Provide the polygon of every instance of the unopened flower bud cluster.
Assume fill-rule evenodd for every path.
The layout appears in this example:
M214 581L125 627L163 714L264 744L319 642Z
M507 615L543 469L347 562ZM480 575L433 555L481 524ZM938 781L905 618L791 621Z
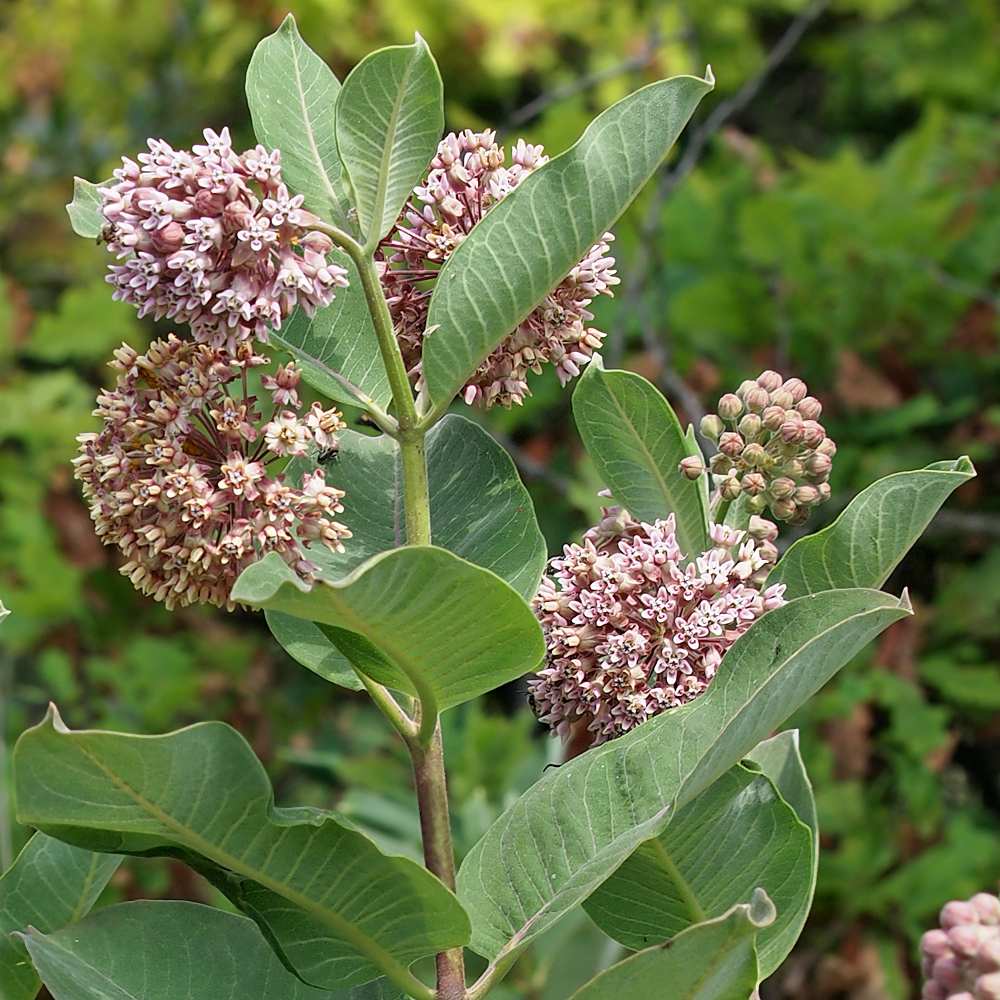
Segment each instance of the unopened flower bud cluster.
M719 399L718 414L708 414L701 420L701 433L719 446L709 466L722 500L731 502L743 496L746 509L752 514L761 514L767 508L776 519L798 525L807 519L810 509L830 497L829 477L836 446L818 420L823 406L809 394L805 383L797 378L785 379L774 371L764 371L757 379L745 381L735 393L727 393ZM681 462L680 470L687 478L696 479L704 472L704 463L695 455Z
M710 529L714 546L687 565L676 541L674 514L650 524L637 522L623 508L606 508L601 523L584 534L582 545L566 545L563 557L550 561L551 577L544 577L532 606L546 633L546 664L528 684L536 715L566 740L574 723L585 723L596 745L623 734L651 717L692 700L708 688L728 647L763 613L784 603L782 583L761 591L754 583L770 569L756 541L721 524Z
M444 263L486 213L547 159L541 148L520 141L511 149L509 166L505 166L507 152L496 144L493 131L477 133L467 130L459 134L451 133L441 142L425 183L416 187L393 233L381 244L380 276L407 369L418 388L421 384L421 356L431 289L427 286ZM546 298L483 363L462 391L466 403L487 406L520 404L529 393L527 372L540 373L544 362L552 362L563 385L576 376L602 342L605 333L585 325L594 317L587 308L597 294L612 295L611 286L620 283L613 270L614 258L607 256L612 235L607 232Z
M318 567L308 559L303 547L314 540L338 552L351 532L333 516L342 512L343 492L327 484L322 468L304 475L301 488L290 485L269 466L286 458L338 447L336 433L345 426L336 410L325 410L316 402L304 415L296 389L300 372L290 363L259 380L271 398L267 413L259 412L257 398L248 392L248 371L268 361L244 343L235 356L217 347L170 338L153 343L143 356L123 344L111 365L119 372L116 389L101 394L95 414L105 420L102 432L79 435L80 454L73 464L103 543L117 545L128 559L121 570L138 589L171 607L199 602L234 608L229 591L242 570L268 552L277 552L296 573L311 581Z
M940 927L924 933L921 942L922 970L926 980L921 1000L1000 1000L1000 898L988 893L978 893L967 901L952 901L944 906L940 915Z
M298 302L308 314L332 301L336 287L347 285L346 270L325 260L333 245L326 235L310 228L320 220L302 207L303 195L291 196L281 179L279 150L269 153L261 145L238 156L233 150L227 127L220 134L204 129L206 145L195 145L192 152L174 149L163 140L148 139L150 153L138 155L138 163L123 157L123 167L115 171L117 183L101 189L107 244L123 263L112 265L107 279L117 288L113 297L136 305L140 316L166 317L189 325L196 340L234 352L237 344L253 338L266 342L268 326L279 328Z

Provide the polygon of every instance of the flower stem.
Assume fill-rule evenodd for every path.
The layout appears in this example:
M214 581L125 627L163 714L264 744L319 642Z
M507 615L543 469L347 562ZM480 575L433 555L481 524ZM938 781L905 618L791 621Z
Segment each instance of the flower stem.
M343 246L357 267L393 396L398 429L394 436L400 448L408 545L430 545L432 540L428 478L424 437L428 427L421 424L388 308L371 255L353 242ZM418 730L408 734L397 724L410 752L414 774L426 867L451 891L455 891L455 870L441 732L434 692L421 692L418 678L411 677L420 694ZM437 981L436 1000L464 1000L466 993L463 949L459 947L436 955Z
M407 741L412 760L421 826L425 864L428 870L437 876L446 887L455 891L455 866L449 815L441 730L438 722L429 745L425 746L415 739ZM436 955L437 979L437 1000L464 1000L466 994L463 949L455 948Z

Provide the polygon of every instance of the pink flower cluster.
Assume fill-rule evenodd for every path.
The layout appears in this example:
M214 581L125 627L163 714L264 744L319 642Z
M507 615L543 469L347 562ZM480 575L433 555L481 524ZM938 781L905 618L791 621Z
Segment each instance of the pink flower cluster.
M328 236L310 229L319 218L302 208L303 195L291 196L281 180L279 150L269 154L261 145L238 156L232 149L228 127L221 134L205 129L206 145L195 145L192 152L174 149L162 140L148 139L150 153L138 155L139 164L123 157L123 167L114 172L118 182L101 190L107 244L123 263L112 265L107 280L115 286L114 298L136 305L141 316L167 317L189 325L197 341L234 351L238 343L254 338L266 342L268 325L277 329L299 301L308 314L332 301L336 287L347 286L346 270L325 260L333 245Z
M380 275L407 369L419 388L422 348L431 291L428 285L443 264L485 214L535 169L549 160L540 147L519 142L511 149L511 165L505 168L506 151L496 144L494 131L475 133L467 130L458 135L451 133L441 143L425 184L416 188L393 233L383 242ZM605 333L585 325L594 317L586 308L598 294L612 295L611 286L620 283L613 270L614 258L607 256L612 234L606 233L548 296L486 360L462 391L466 402L509 407L530 394L526 379L528 371L540 373L543 362L552 362L563 385L576 376L602 342Z
M312 449L336 450L336 432L345 426L336 410L325 410L316 402L303 418L296 388L300 374L291 363L258 380L274 404L264 420L249 389L251 369L268 362L244 343L235 356L216 348L170 337L154 343L143 356L124 344L111 364L119 373L116 389L101 394L95 414L104 420L103 431L79 435L80 455L73 461L99 535L106 544L117 544L128 560L120 569L138 589L171 607L199 602L234 608L230 588L243 569L269 552L277 552L304 580L312 580L318 567L307 558L301 545L317 541L338 552L352 533L332 516L343 512L342 491L327 485L321 468L304 476L301 489L287 484L283 475L267 471L273 461L306 454Z
M940 916L941 926L924 934L921 941L922 970L926 980L922 994L924 1000L1000 1000L1000 899L993 894L979 893L967 901L951 901L943 907Z
M770 568L761 548L743 533L717 524L712 529L713 547L686 566L675 538L675 515L651 524L637 522L622 508L607 508L601 524L585 533L582 545L566 545L563 557L550 562L553 578L544 577L532 605L546 635L546 665L528 684L536 715L566 740L574 723L585 721L597 745L623 734L652 716L690 701L707 689L727 649L762 614L785 603L782 583L761 591L753 584Z

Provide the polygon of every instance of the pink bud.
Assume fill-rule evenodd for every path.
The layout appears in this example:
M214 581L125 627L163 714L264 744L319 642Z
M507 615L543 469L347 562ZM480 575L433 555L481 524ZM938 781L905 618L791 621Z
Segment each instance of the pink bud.
M817 420L821 414L822 410L822 404L814 396L805 396L796 404L796 408L802 417L807 420Z
M765 370L756 380L757 384L769 392L772 392L781 386L783 379L780 374L772 370Z
M952 901L944 905L940 913L940 924L943 929L948 930L958 926L978 923L978 915L975 909L968 901Z
M694 481L698 479L705 470L704 461L698 456L687 456L679 464L679 470L686 479Z
M778 389L770 393L769 397L771 405L780 406L786 410L790 410L794 405L794 401L792 395L783 389Z
M768 391L758 385L748 390L745 396L746 405L752 412L759 413L769 404L769 396Z
M790 415L787 420L780 426L780 435L783 441L787 443L796 445L801 444L805 436L805 430L803 422L799 419L792 419Z
M796 508L796 503L790 498L786 498L773 501L775 502L771 504L772 515L779 520L786 521L795 516Z
M975 980L975 989L978 1000L1000 1000L1000 972L991 972L981 976Z
M792 397L794 403L798 403L805 398L808 390L804 382L800 379L794 377L785 381L781 387L782 390L789 393Z
M720 452L730 458L736 459L742 454L745 444L744 440L738 433L729 431L722 434L720 438L719 445Z
M836 446L832 439L826 437L816 449L820 454L824 454L832 458L836 453Z
M963 958L970 958L975 955L984 939L981 933L983 929L977 924L958 924L949 930L949 941L956 956Z
M828 455L817 452L804 461L805 469L809 476L817 480L824 481L828 478L832 468L832 460Z
M767 480L763 474L759 473L749 473L743 476L741 487L744 493L750 496L755 497L764 492L767 488Z
M735 393L728 393L720 398L718 408L718 413L724 420L732 420L740 416L744 409L743 401Z
M770 405L764 408L761 415L762 423L764 427L773 432L777 432L786 418L786 412L782 407Z
M772 481L770 488L772 495L777 499L788 499L794 495L796 488L796 484L794 480L786 476L781 476Z
M925 956L934 959L950 954L951 950L947 932L940 928L935 928L923 934L920 944L921 953Z
M768 456L763 446L758 443L749 443L743 450L742 457L748 466L755 467L760 467L766 464L768 460Z
M948 992L946 988L935 981L932 980L925 984L922 995L922 1000L948 1000Z
M935 961L933 967L933 978L951 989L957 988L963 985L965 980L963 964L953 956L945 956Z
M741 489L740 479L732 477L723 482L720 486L720 495L723 500L730 501L734 500L740 495Z
M806 448L815 448L819 446L825 438L825 431L821 424L813 420L805 420L802 424L804 435L802 441Z
M976 972L981 974L1000 971L1000 937L994 936L981 943L973 962L973 966Z
M995 926L1000 923L1000 900L994 895L983 892L974 895L969 901L970 905L975 908L981 924Z
M772 522L754 515L750 519L748 530L749 537L759 542L772 541L778 536L778 527Z
M793 498L798 505L809 507L814 505L819 502L819 492L816 486L807 484L797 488L793 494Z
M185 230L178 222L173 221L160 228L153 231L150 238L151 246L156 253L167 256L174 253L180 249L184 242Z

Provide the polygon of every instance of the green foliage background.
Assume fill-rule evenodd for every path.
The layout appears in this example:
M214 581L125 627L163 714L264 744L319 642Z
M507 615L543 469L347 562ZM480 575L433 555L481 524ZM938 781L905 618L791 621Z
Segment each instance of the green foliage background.
M775 47L806 6L798 0L439 2L431 18L412 2L352 0L0 0L0 597L13 612L0 630L0 731L6 746L55 699L69 724L158 733L200 718L224 718L246 734L276 781L282 803L334 805L392 849L416 856L419 835L405 756L363 700L332 689L286 659L255 614L169 613L136 595L94 536L69 472L77 433L94 427L90 411L111 351L124 337L137 346L170 328L138 322L103 283L106 253L72 236L64 211L74 174L101 179L151 135L188 148L204 127L231 126L238 146L253 144L241 82L254 45L292 10L306 39L342 77L369 50L425 36L445 79L447 128L495 127L558 152L572 142L594 114L647 81L713 64L718 81L700 121L766 69L760 92L707 139L704 156L682 184L651 184L618 227L619 296L599 305L597 323L610 332L604 359L653 378L687 417L765 366L801 376L825 404L824 423L840 445L826 518L879 476L968 453L979 469L892 578L891 589L910 586L919 614L894 626L795 717L816 791L824 847L816 907L799 949L763 990L764 997L904 997L916 994L915 941L944 901L994 887L1000 872L1000 563L998 506L1000 245L1000 8L989 0L841 0L807 5L816 17L795 49L775 67ZM465 852L557 749L533 735L534 724L515 694L445 716L459 850ZM568 395L545 375L523 408L477 417L510 448L535 498L551 552L595 520L601 483L573 431ZM559 1000L617 954L580 913L541 939L497 995ZM121 869L112 887L117 896L206 897L207 888L179 867L139 862ZM24 842L0 775L0 869Z

